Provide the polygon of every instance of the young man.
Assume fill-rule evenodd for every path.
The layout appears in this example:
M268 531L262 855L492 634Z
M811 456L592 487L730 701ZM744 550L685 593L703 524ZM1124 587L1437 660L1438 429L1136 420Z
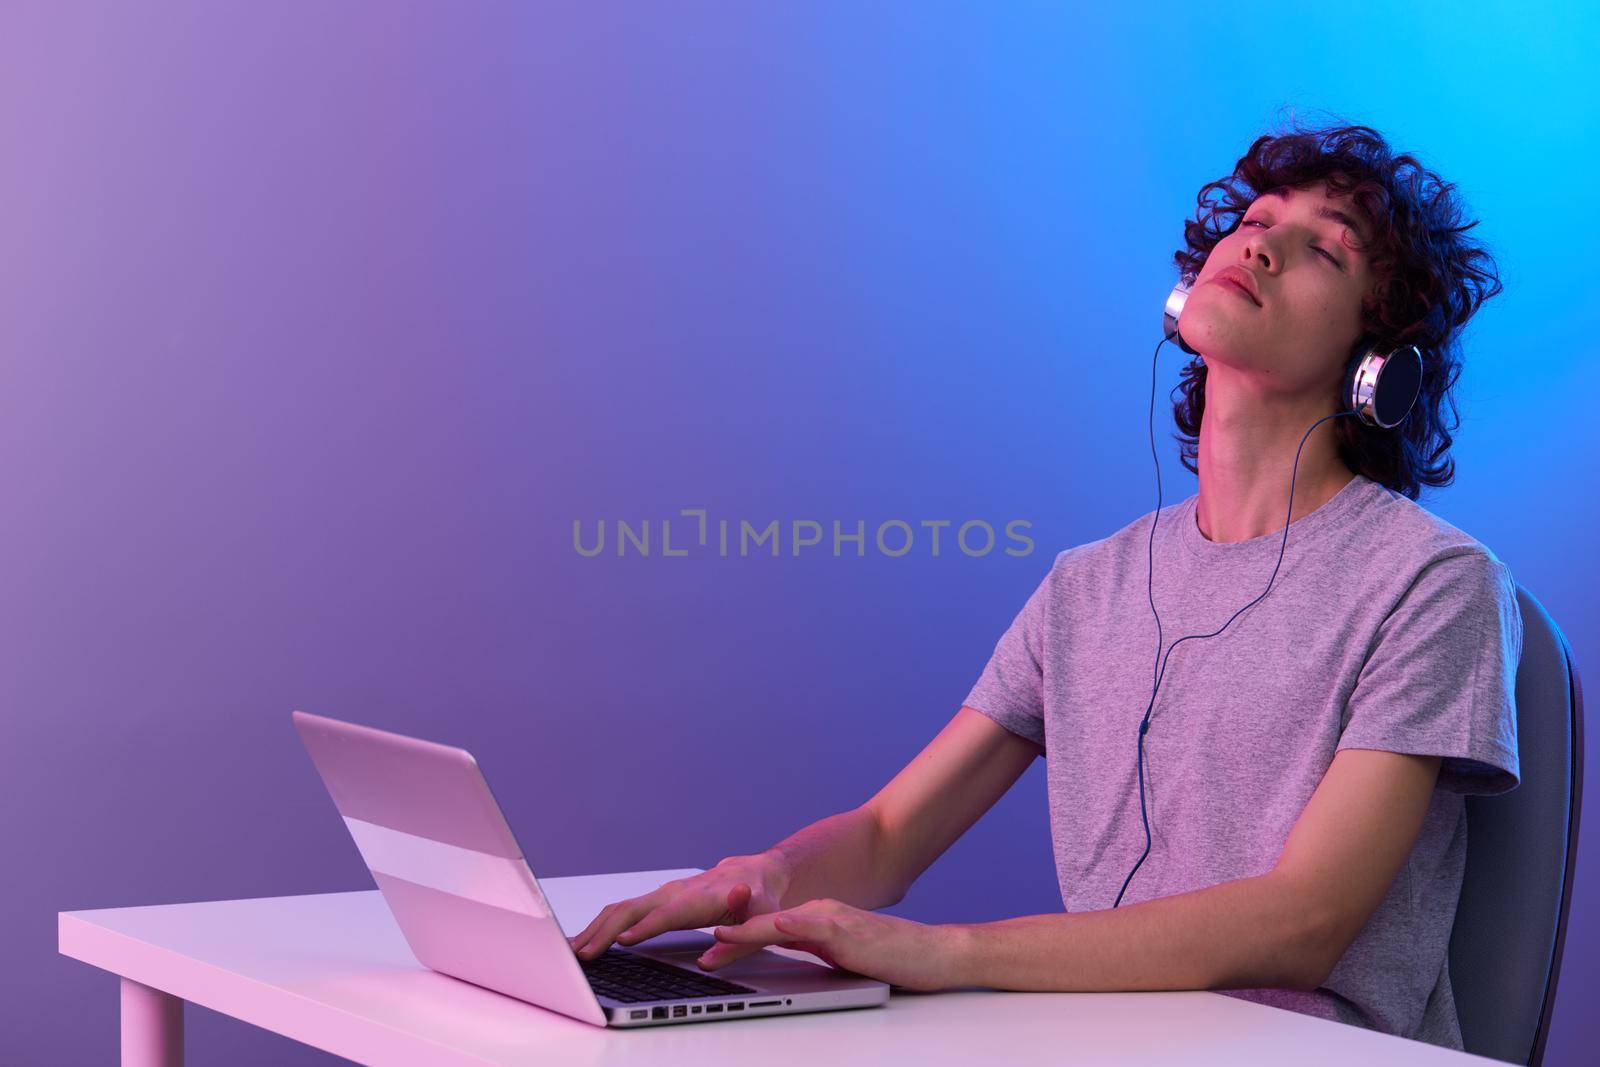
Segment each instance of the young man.
M1518 784L1514 691L1523 630L1511 573L1486 547L1413 503L1421 484L1447 485L1454 474L1443 411L1459 372L1459 329L1499 286L1489 255L1466 238L1451 188L1364 126L1259 137L1228 177L1204 187L1176 264L1196 278L1181 317L1182 338L1201 355L1185 370L1176 414L1185 465L1199 475L1199 493L1060 555L1009 627L956 717L911 764L862 807L818 822L760 855L731 857L710 871L606 908L572 943L584 957L670 929L725 923L701 964L713 969L771 942L805 948L845 968L913 989L1120 990L1207 989L1456 1048L1462 1047L1446 959L1466 848L1462 793L1500 793ZM892 903L1043 754L1064 912L979 924L932 926L873 912ZM1420 395L1404 423L1385 431L1349 417L1316 421L1346 408L1338 393L1348 360L1376 338L1419 346L1425 361Z

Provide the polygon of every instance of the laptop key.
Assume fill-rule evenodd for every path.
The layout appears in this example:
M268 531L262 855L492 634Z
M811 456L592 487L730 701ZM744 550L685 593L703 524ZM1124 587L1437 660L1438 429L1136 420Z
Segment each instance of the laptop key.
M600 956L583 963L583 969L592 987L619 1001L622 993L632 995L638 1000L685 999L725 994L755 992L749 987L710 976L700 975L683 968L653 960L630 953L608 950Z

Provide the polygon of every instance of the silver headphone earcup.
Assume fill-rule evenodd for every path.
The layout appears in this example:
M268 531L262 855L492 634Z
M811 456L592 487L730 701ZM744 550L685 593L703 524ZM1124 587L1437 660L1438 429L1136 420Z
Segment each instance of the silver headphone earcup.
M1179 332L1179 319L1185 303L1195 279L1194 275L1184 275L1167 297L1163 311L1163 335L1174 341L1182 350L1192 355L1200 355L1182 337Z
M1346 374L1343 398L1347 406L1366 424L1385 429L1396 427L1407 417L1420 393L1422 373L1422 356L1416 345L1404 345L1385 351L1378 347L1369 348L1352 359Z

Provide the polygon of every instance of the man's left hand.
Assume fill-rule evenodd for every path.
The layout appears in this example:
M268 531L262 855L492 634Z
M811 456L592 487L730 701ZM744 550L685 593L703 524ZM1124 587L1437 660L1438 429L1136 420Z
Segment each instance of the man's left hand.
M833 966L911 990L930 991L950 988L960 984L955 974L956 927L930 925L862 909L834 900L820 898L786 910L757 915L742 924L715 928L717 942L697 960L702 969L712 970L726 962L723 945L769 944L809 952Z

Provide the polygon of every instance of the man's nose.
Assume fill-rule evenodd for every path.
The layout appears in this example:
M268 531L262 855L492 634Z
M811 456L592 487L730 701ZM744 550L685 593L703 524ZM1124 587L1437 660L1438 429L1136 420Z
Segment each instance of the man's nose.
M1277 257L1267 246L1263 235L1258 234L1244 246L1244 258L1246 263L1253 266L1259 263L1260 269L1270 270L1277 264Z

